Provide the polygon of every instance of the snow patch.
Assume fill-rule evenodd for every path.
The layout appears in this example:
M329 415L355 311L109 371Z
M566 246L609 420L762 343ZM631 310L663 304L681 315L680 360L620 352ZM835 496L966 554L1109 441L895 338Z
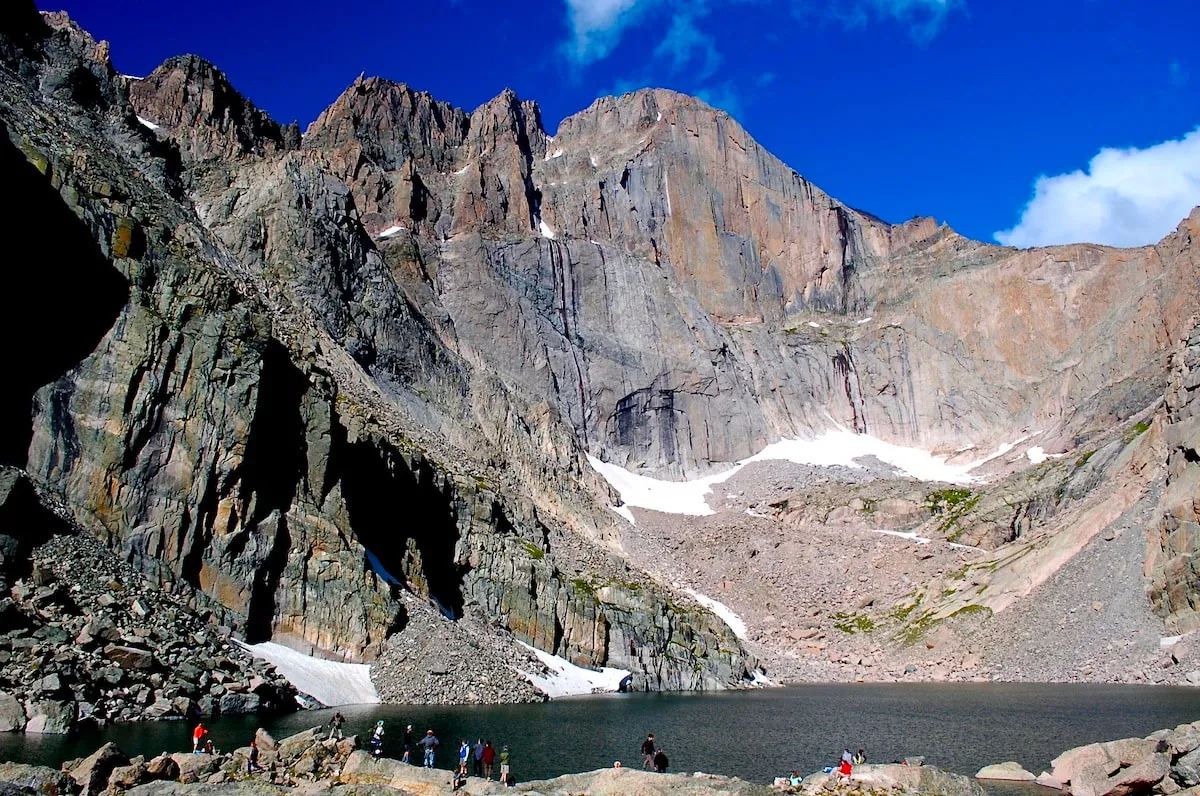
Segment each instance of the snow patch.
M820 324L816 322L810 321L806 323L808 324L807 325L813 328L820 328Z
M540 233L543 237L551 240L555 240L555 234L552 228L543 220L539 220L539 229Z
M401 226L392 226L379 233L376 237L379 239L386 239L392 237L401 232L405 231L405 228Z
M359 704L376 704L381 701L370 677L370 666L365 664L354 664L325 660L309 656L285 646L271 642L250 645L240 642L236 642L254 656L268 661L299 690L310 695L327 706Z
M657 114L656 121L662 121L663 117L663 115L660 110Z
M1036 446L1026 450L1026 455L1030 462L1034 465L1040 464L1050 459L1056 458L1060 458L1066 454L1047 454L1041 446Z
M762 670L757 670L751 675L750 685L753 687L777 687L779 684L767 677Z
M1173 646L1183 639L1184 635L1174 635L1176 636L1161 637L1159 643L1161 648L1165 649Z
M880 534L892 536L908 540L920 545L929 544L935 541L930 538L920 536L913 532L906 532L883 529L868 529L870 532ZM978 547L945 541L944 543L953 548L971 550L982 550Z
M841 466L857 469L863 467L857 460L872 456L919 480L944 482L963 485L976 482L978 478L970 474L973 469L1007 452L1014 445L1005 443L994 453L980 460L962 465L954 465L924 450L897 445L841 428L828 431L813 439L788 439L771 444L755 455L720 473L689 481L668 481L633 473L622 467L588 456L589 463L620 495L624 503L630 506L677 514L707 516L715 513L706 501L713 485L726 481L750 462L777 460L824 467Z
M630 675L629 671L606 667L598 671L578 666L563 658L543 651L527 644L517 641L520 645L535 655L538 659L551 672L547 677L521 672L536 687L544 692L550 698L620 691L620 684Z
M726 605L699 592L689 589L683 590L699 603L721 619L728 625L738 639L746 640L747 629L743 620Z
M867 317L856 321L856 324L860 324L859 325L867 323L872 321L874 317Z
M140 81L144 79L143 77L130 75L121 75L124 79L132 81Z
M598 168L598 165L596 160L594 156L589 156L589 158L590 164L592 168Z
M145 118L140 116L136 117L138 122L152 131L160 130L160 126Z
M618 507L610 507L613 511L629 521L632 525L636 526L637 525L635 517L627 504L623 504Z

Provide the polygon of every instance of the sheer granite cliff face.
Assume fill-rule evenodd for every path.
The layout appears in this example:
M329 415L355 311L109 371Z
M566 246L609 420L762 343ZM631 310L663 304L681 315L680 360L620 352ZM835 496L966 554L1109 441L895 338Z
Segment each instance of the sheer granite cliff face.
M1163 435L1168 451L1167 486L1162 499L1162 518L1155 532L1151 534L1146 569L1150 578L1149 597L1154 610L1181 633L1200 628L1200 530L1200 326L1195 326L1173 354L1171 383L1166 395L1166 414ZM1200 235L1200 225L1195 225L1193 231Z
M931 449L985 448L1038 430L1049 450L1150 407L1168 386L1167 353L1198 311L1196 213L1158 246L1124 250L1085 245L1018 251L969 241L926 218L892 226L830 198L757 145L734 120L694 99L658 90L599 100L546 135L537 106L507 92L469 114L390 80L359 78L301 136L258 111L215 67L193 56L171 59L141 81L116 76L101 45L58 14L39 18L31 8L0 40L0 117L29 187L81 230L86 246L52 259L118 278L95 313L82 315L55 365L2 404L29 432L4 437L4 449L115 551L165 582L187 583L220 605L249 640L275 638L353 660L370 659L406 620L396 588L429 598L455 617L474 610L521 639L581 663L629 668L637 688L710 688L741 684L755 666L729 628L621 560L607 488L586 465L585 453L668 476L692 475L753 454L770 440L840 426Z
M476 610L517 637L583 664L627 667L637 688L721 688L743 683L753 665L730 630L706 610L677 605L662 587L611 558L596 542L612 519L558 464L581 460L568 428L557 429L547 411L508 394L495 376L474 374L392 276L394 268L364 233L353 197L320 157L299 150L282 130L236 94L212 67L194 58L174 59L136 86L114 73L105 49L59 14L40 19L30 5L21 36L0 36L0 111L5 133L0 139L17 195L37 197L62 225L49 242L65 241L42 265L46 281L71 277L92 288L96 307L63 325L64 352L25 390L6 395L4 426L31 430L4 436L6 458L30 473L78 521L129 562L166 584L188 585L249 641L272 638L353 660L370 659L406 620L396 589L426 597L454 616ZM224 181L247 215L187 198ZM49 316L56 298L38 282L23 299ZM535 503L525 480L549 475ZM508 448L520 453L527 466L507 466ZM255 194L265 173L277 194ZM231 229L230 217L258 225Z

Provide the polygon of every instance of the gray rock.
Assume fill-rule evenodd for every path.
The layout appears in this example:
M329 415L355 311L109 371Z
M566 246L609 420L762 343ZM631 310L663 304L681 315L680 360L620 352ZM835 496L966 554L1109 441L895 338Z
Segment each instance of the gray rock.
M986 766L980 769L975 775L975 779L1014 781L1035 781L1037 777L1022 767L1019 763L1010 761L1003 763Z
M27 794L39 794L43 796L69 796L76 793L78 789L76 784L66 773L45 767L9 762L0 762L0 784L17 789L14 793Z
M67 773L78 784L85 796L101 793L107 788L109 778L115 768L129 765L130 759L116 744L110 742L102 745L99 749L70 768Z
M22 703L11 694L7 692L0 691L0 732L21 731L26 726L26 715Z
M28 717L24 731L28 734L64 734L69 732L72 728L76 718L76 703L54 700L42 700L25 705L25 712Z

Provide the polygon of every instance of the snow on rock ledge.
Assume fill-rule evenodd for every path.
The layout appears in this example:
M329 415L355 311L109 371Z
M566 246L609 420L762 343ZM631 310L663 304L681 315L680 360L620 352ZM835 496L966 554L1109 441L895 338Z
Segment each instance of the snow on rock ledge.
M619 691L621 683L630 675L629 671L606 667L597 671L575 665L565 659L533 647L522 642L517 643L535 655L552 674L545 677L522 672L535 686L551 698Z
M326 706L333 706L357 704L376 704L381 701L370 677L370 666L365 664L351 664L315 658L279 644L268 642L251 645L237 642L254 656L268 661L300 691L308 694Z
M685 592L703 606L721 619L732 631L738 639L745 640L747 635L747 629L743 620L726 605L697 591L686 588Z
M920 449L901 446L844 429L829 430L815 439L788 439L771 444L755 455L720 473L693 480L678 482L662 480L633 473L619 466L588 456L590 465L617 490L626 505L668 513L703 516L715 514L707 502L712 485L726 481L748 464L757 461L782 460L815 466L861 468L859 459L873 457L919 480L963 484L973 483L978 480L970 471L1012 447L1003 445L997 452L978 461L962 465L951 464L944 458Z

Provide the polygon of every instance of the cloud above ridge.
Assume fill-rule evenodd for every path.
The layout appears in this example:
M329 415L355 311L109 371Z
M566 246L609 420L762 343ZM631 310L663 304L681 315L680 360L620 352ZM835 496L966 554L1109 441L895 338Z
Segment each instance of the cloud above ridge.
M1020 221L1013 228L995 232L995 239L1005 245L1025 247L1087 242L1126 247L1152 244L1171 232L1200 202L1200 127L1179 139L1166 141L1146 148L1105 148L1092 158L1086 169L1055 176L1040 175L1035 184L1033 196L1024 209Z

